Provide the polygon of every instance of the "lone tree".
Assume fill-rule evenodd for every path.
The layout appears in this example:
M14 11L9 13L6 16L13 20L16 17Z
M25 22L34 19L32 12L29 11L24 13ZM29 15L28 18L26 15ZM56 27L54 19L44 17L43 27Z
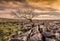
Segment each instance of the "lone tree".
M33 13L33 9L30 8L26 9L22 8L18 8L17 7L16 12L12 12L12 14L16 16L17 18L22 19L26 19L32 21L33 16L34 17Z
M24 9L24 8L18 8L16 9L16 12L12 12L13 15L15 15L16 17L19 18L19 21L21 21L21 27L24 28L24 24L26 24L24 23L24 20L27 20L26 22L28 21L30 22L33 23L33 20L32 19L35 15L33 15L33 9L29 8L28 9ZM22 21L21 20L22 20Z

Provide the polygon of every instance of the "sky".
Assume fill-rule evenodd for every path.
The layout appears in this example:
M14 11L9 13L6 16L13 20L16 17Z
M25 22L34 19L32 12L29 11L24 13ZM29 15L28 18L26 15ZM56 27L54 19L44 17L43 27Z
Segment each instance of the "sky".
M0 17L3 18L1 17L5 18L12 18L13 17L14 19L14 16L11 15L11 11L15 11L15 8L20 7L26 9L25 7L28 7L33 8L38 10L35 10L35 12L42 12L46 13L43 11L52 11L50 10L56 11L56 10L60 12L60 0L56 0L50 1L52 0L48 1L44 0L43 1L37 0L32 0L34 1L28 0L13 0L15 1L4 2L6 1L2 2L4 4L0 4ZM55 12L53 15L52 13L52 18L53 17L57 17L56 16L60 17L60 16L57 16L60 15L59 13L57 13L59 15L55 15L57 14ZM50 15L46 14L48 15L41 15L45 17L48 16L46 17L51 16L51 15ZM17 3L17 1L18 1L18 2ZM27 6L27 5L28 5L29 6ZM7 17L5 17L5 16L6 16Z
M60 0L12 0L14 1L8 0L10 1L6 2L5 1L8 1L6 0L3 2L0 2L5 4L2 4L7 6L10 5L10 6L19 5L19 6L23 5L23 4L27 6L27 5L33 7L38 7L36 8L43 7L41 8L48 7L57 8L58 7L59 9L60 5ZM0 6L2 5L1 3ZM15 3L14 4L14 2L15 2ZM22 3L22 4L21 5L21 3Z
M35 4L39 3L43 3L50 4L56 3L60 3L60 0L1 0L0 2L3 1L16 1L20 2L31 3L37 3Z

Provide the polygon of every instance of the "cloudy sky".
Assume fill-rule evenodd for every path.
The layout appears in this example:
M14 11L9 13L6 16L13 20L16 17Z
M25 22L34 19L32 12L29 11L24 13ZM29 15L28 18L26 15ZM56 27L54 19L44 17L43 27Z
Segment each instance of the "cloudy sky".
M0 3L0 18L11 18L15 18L15 16L11 15L11 11L16 11L16 9L14 8L20 7L24 9L27 9L24 7L28 7L36 9L35 10L35 12L39 12L44 12L45 15L43 15L43 13L42 14L39 18L41 17L42 20L42 17L47 18L53 18L57 17L55 18L60 17L60 4L60 0L12 0L14 1L8 0L10 1L6 0L2 0L1 2L0 0L1 5ZM54 11L58 11L59 13L53 12L55 13L49 14L51 12L48 12L46 15L45 11ZM5 17L5 16L6 16L7 17Z

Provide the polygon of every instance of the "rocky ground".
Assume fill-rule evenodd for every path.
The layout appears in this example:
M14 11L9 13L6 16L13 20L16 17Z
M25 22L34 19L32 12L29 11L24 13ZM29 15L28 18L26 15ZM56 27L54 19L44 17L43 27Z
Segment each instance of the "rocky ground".
M23 27L22 30L18 32L17 36L11 39L11 41L60 41L60 21L33 21L35 22L24 23L20 25Z

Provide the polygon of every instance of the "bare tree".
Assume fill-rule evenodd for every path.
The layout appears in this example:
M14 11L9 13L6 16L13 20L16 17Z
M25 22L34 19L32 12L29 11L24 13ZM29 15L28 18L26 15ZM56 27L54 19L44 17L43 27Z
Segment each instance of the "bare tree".
M22 19L26 19L31 21L34 16L33 13L33 9L27 8L29 9L22 9L24 8L20 9L22 8L18 8L17 7L16 12L12 12L12 14L16 16L17 18Z
M24 20L28 20L29 22L33 23L32 18L34 17L33 13L33 9L28 8L28 9L21 8L17 8L16 11L17 12L12 12L12 14L16 16L16 17L20 19L18 20L22 22L21 23L20 23L23 30L25 24L24 21ZM22 21L21 20L22 18Z

